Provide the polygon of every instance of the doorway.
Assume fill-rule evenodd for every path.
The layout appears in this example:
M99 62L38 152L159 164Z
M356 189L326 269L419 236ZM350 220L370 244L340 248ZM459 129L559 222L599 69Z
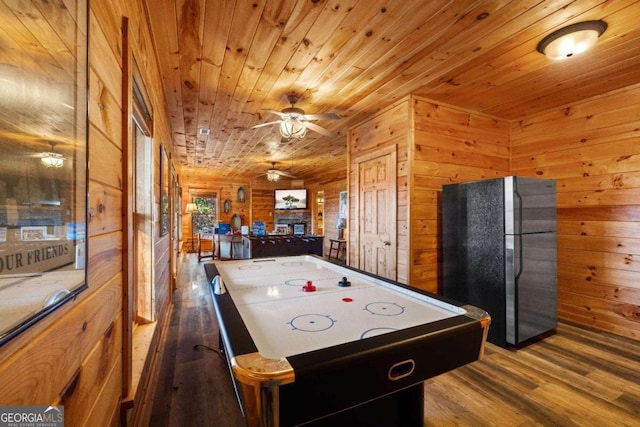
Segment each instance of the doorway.
M357 204L358 220L356 225L358 258L358 269L390 279L395 280L397 276L397 194L396 185L397 165L396 160L397 156L395 146L391 149L379 150L356 159L357 175Z
M324 192L324 190L317 191L316 200L315 226L315 234L322 236L324 235Z

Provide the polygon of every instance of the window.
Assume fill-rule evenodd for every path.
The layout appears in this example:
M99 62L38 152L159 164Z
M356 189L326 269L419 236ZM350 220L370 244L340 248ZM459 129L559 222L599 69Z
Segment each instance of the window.
M213 196L192 196L193 203L195 203L197 207L197 211L193 213L193 233L197 234L201 232L213 232L213 231L217 224L216 218L217 216L217 203L215 195Z
M134 216L133 221L134 227L133 246L134 257L133 262L133 322L139 324L147 323L155 321L155 302L153 272L153 253L154 231L153 211L154 177L154 142L151 135L152 127L152 121L150 111L145 101L141 85L134 77L133 90L133 115L132 119L133 159L133 189Z

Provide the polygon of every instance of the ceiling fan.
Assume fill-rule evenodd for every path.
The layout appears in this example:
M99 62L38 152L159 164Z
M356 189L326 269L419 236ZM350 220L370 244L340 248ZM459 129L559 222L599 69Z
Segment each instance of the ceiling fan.
M332 138L337 136L337 134L310 121L322 119L335 120L341 117L337 114L333 113L319 114L305 114L304 110L295 107L295 103L298 101L298 97L293 94L286 96L291 106L280 111L268 109L262 110L280 116L280 120L273 121L252 126L251 128L257 128L276 124L280 124L280 132L283 138L287 140L292 139L302 139L306 134L307 129Z
M259 176L266 175L268 180L274 182L278 181L280 178L280 176L284 176L289 178L296 179L296 177L295 176L283 171L276 169L275 164L276 166L276 162L271 162L271 168L269 169L264 173Z

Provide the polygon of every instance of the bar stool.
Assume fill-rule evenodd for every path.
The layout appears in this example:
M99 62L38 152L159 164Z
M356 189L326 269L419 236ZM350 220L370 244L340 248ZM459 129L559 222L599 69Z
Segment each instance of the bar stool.
M337 260L345 262L346 258L346 240L334 239L330 239L330 247L328 257L329 259L333 258ZM335 251L335 256L332 255Z

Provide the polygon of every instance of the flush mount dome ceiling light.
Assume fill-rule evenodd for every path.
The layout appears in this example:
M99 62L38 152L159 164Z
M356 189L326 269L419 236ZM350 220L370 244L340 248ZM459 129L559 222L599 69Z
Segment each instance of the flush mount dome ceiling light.
M568 58L585 51L595 44L599 37L608 27L607 23L601 20L594 20L573 24L558 30L550 34L540 41L537 47L538 51L552 59L556 60Z
M61 168L64 163L64 158L61 154L54 152L55 143L52 142L50 143L52 151L48 152L41 153L40 157L43 165L48 168Z

